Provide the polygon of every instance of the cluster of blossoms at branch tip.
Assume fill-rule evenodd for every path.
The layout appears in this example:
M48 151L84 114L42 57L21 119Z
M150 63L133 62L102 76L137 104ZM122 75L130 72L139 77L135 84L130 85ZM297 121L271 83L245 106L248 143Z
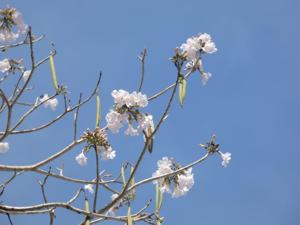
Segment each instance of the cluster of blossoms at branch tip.
M87 140L88 144L79 155L77 155L75 159L79 165L84 166L87 164L87 158L84 153L88 151L89 151L89 149L93 147L99 153L102 160L113 160L116 156L116 151L114 151L108 141L107 135L104 129L96 128L94 132L92 132L89 130L84 134L84 138Z
M58 105L58 99L56 98L50 98L48 94L45 94L39 97L37 102L38 102L42 103L42 101L45 108L46 108L50 107L53 111L57 109L56 108Z
M191 189L194 184L194 177L192 173L192 168L188 168L190 169L184 170L182 171L172 175L164 177L154 181L153 183L158 185L161 192L166 192L172 194L172 197L179 197L184 195ZM165 175L171 173L175 172L176 170L180 169L180 165L176 164L173 159L169 159L168 157L163 157L162 159L157 162L158 169L153 173L152 177L156 177ZM172 193L171 186L172 180L174 184L174 188Z
M214 42L212 40L210 35L206 33L201 33L197 35L187 39L186 43L182 44L180 48L187 54L187 58L190 60L195 60L195 59L200 57L200 55L202 52L211 54L217 51L217 49Z
M14 8L6 7L8 8L0 10L0 41L4 42L8 42L15 41L21 34L25 34L28 30L28 26L24 23L22 16L22 14ZM17 31L14 31L14 27L15 29Z
M230 163L231 157L231 153L227 152L223 153L219 148L219 144L216 143L216 137L217 136L213 135L210 141L205 144L200 144L200 146L210 153L218 153L221 157L222 161L221 163L223 167L228 167L226 166Z
M211 77L211 73L207 72L204 71L201 59L201 54L206 53L212 54L213 53L217 51L217 48L210 35L206 33L201 33L197 35L187 39L186 43L183 43L180 48L182 50L188 61L186 64L186 69L189 70L194 70L198 69L200 72L202 78L202 82L204 86Z
M5 153L9 150L9 143L7 142L0 142L0 154L4 154Z
M152 129L154 128L153 117L152 115L144 114L139 112L138 108L142 108L147 106L148 104L147 96L139 92L135 92L130 93L124 90L114 90L111 94L114 99L115 104L113 109L106 115L107 127L114 133L119 132L119 129L123 127L124 124L128 124L128 128L125 131L125 135L136 136L143 132L143 131L148 132L148 128ZM136 127L133 126L133 123L137 123Z

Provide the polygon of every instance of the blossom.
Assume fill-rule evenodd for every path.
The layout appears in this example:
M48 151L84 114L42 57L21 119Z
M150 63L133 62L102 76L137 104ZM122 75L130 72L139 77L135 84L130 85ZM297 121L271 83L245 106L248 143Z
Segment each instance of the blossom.
M151 115L145 115L141 118L143 119L138 120L139 125L138 126L138 130L139 128L140 132L145 131L149 128L153 128L154 126L153 120L153 116Z
M109 146L106 150L103 146L101 153L100 153L102 161L103 160L111 160L115 158L116 156L116 151L115 151Z
M131 136L138 136L139 134L139 130L134 128L133 127L131 124L128 124L128 128L126 129L125 134Z
M6 30L6 29L0 32L0 41L4 42L8 42L16 40L19 36L19 33L15 33L10 30Z
M212 74L208 72L202 72L201 74L202 80L202 84L205 85L206 85L206 84L210 78L211 78Z
M26 33L28 29L28 25L25 24L23 20L22 15L19 11L15 10L12 16L12 18L14 22L15 23L17 28L18 28L20 33L22 34Z
M114 104L115 102L116 106L120 108L121 107L124 105L125 105L130 108L131 107L146 107L148 104L147 96L139 92L138 93L136 92L135 91L130 94L130 93L124 90L120 89L121 90L113 90L111 94L114 99Z
M92 184L88 184L84 186L84 189L88 191L89 193L94 194L93 184L92 186Z
M43 104L45 108L46 108L50 107L52 110L56 110L56 108L58 105L58 100L55 98L51 98L51 100L48 94L44 94L43 96L39 98L40 102L44 102Z
M186 52L187 56L188 59L191 60L195 59L200 56L201 51L211 54L217 51L217 49L214 42L212 40L210 35L206 33L201 33L197 35L187 39L186 43L183 43L180 48L181 48L183 52Z
M59 171L59 175L62 176L63 176L63 168L56 167L58 168L55 168Z
M228 152L224 153L220 152L221 157L222 159L222 163L221 163L223 167L227 167L227 166L229 163L231 159L231 153Z
M167 157L163 157L162 160L158 160L157 164L158 168L153 174L152 177L156 177L164 175L173 172L172 166L173 164L172 160L171 160ZM168 179L164 178L161 178L152 182L155 184L159 184L158 185L161 192L166 192L171 193L170 183Z
M9 149L9 143L7 142L0 142L0 153L2 154L6 153Z
M24 22L22 16L22 14L14 8L7 8L3 10L0 10L2 15L3 15L3 18L0 18L0 41L5 42L12 41L16 40L19 36L21 34L27 33L28 27ZM12 29L14 25L17 29L15 33Z
M172 197L179 197L184 195L191 189L194 184L194 177L192 173L192 168L188 168L190 169L185 170L183 174L179 174L177 177L176 184L175 182L175 187L173 192Z
M11 68L10 61L7 59L3 59L5 60L0 61L0 71L3 73L8 72Z
M191 189L194 184L194 176L192 173L192 168L187 169L176 173L174 174L181 166L177 164L172 160L167 157L163 157L161 161L160 159L157 163L158 168L152 176L154 178L165 175L167 176L160 178L153 181L154 184L157 184L161 192L166 192L172 194L172 197L179 197L184 195ZM171 184L173 180L174 186L173 192L171 189ZM168 176L167 175L167 174L172 174Z
M126 115L122 114L119 113L114 110L110 110L109 114L108 112L107 114L105 118L106 118L107 123L107 127L114 133L120 132L119 131L119 129L124 126L123 125L122 122L125 120L127 120Z
M31 70L27 70L23 73L22 77L25 83L27 81L31 73Z
M131 93L127 91L121 89L119 90L113 90L111 94L114 99L114 104L115 102L114 108L109 111L106 115L107 126L113 133L117 133L124 125L124 124L128 124L128 128L125 130L125 134L132 136L137 136L144 131L145 131L150 127L154 127L153 122L153 117L150 115L146 115L140 112L135 108L140 107L146 107L148 104L148 100L146 95L135 91ZM137 127L133 127L133 122L138 122Z
M87 158L82 151L79 155L77 155L75 159L76 159L77 163L81 166L85 166L87 163Z

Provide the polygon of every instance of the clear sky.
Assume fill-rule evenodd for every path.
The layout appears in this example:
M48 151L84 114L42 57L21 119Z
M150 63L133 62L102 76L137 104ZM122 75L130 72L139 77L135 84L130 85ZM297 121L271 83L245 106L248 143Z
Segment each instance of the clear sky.
M58 53L55 59L59 81L69 87L74 102L82 91L86 96L93 87L99 71L103 70L103 78L101 86L102 108L104 115L112 105L111 90L120 88L132 91L138 88L140 65L136 56L145 48L149 49L146 65L145 93L150 95L174 81L176 75L174 67L168 59L173 54L173 50L189 37L202 31L211 34L218 48L218 53L204 56L204 66L213 76L206 86L202 86L199 74L194 74L188 82L187 97L183 110L176 101L171 110L169 118L156 137L154 153L146 157L142 171L138 172L137 180L150 176L156 168L156 161L164 156L172 156L180 163L185 164L203 155L203 151L196 145L205 142L216 133L222 150L232 152L232 161L226 169L222 168L220 158L216 155L194 169L196 183L187 196L177 199L166 196L162 211L166 224L215 225L300 225L300 193L300 150L298 144L300 129L299 49L300 43L300 2L296 0L255 0L249 1L231 0L223 1L219 0L203 1L199 0L129 1L72 1L2 0L0 6L11 5L22 12L26 23L32 26L35 35L46 34L46 39L35 47L36 57L41 59L51 50L50 42L54 42ZM30 137L16 136L8 139L11 145L10 152L0 156L0 164L17 164L26 165L43 159L72 141L72 115L63 122L52 127L46 132L38 132ZM20 176L7 190L1 200L8 204L35 204L43 202L37 181L41 176L29 174ZM116 160L102 163L101 168L116 172L123 159L134 163L142 144L141 138L133 137L126 140L122 133L110 137L118 155ZM78 148L64 156L65 174L74 177L92 179L94 172L92 154L88 155L90 161L88 167L80 168L73 158L80 152ZM48 187L49 201L68 200L80 186L70 184L50 178ZM36 72L33 83L36 95L53 92L48 63ZM80 114L80 131L94 126L95 102L91 102ZM63 109L62 104L56 112L45 109L35 115L32 121L26 123L26 128L41 124L55 117ZM48 216L17 217L12 217L15 225L28 225L47 224ZM149 199L154 197L154 186L150 184L137 193L140 200L133 207L134 212ZM58 209L56 224L77 224L81 217ZM167 97L150 104L148 110L158 119ZM14 52L29 65L26 48L22 53ZM8 224L7 216L0 215L0 224ZM103 193L100 204L104 204L109 199ZM59 166L63 161L59 160L52 163L53 167ZM7 176L1 173L1 180ZM82 207L80 200L76 205Z

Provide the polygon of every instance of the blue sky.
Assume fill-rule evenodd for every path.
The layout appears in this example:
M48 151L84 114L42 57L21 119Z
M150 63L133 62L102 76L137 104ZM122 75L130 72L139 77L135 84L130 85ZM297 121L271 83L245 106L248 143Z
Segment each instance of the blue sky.
M149 96L174 81L176 75L174 67L168 59L173 53L174 49L192 35L202 32L211 34L218 48L218 53L204 56L204 67L214 75L206 86L202 86L199 74L194 74L188 82L187 97L183 110L176 101L167 121L156 137L154 153L147 156L143 164L143 170L138 173L137 180L150 176L156 168L156 161L164 156L172 156L183 165L204 154L196 145L207 141L212 134L217 134L222 150L232 152L232 163L225 169L221 167L221 161L217 155L194 169L196 183L187 196L177 199L166 196L162 212L166 224L216 225L221 224L242 225L298 225L300 221L299 211L300 181L298 172L300 156L298 142L300 116L299 65L300 30L299 1L288 0L242 1L235 0L221 1L178 0L152 1L40 1L28 0L24 1L1 1L0 6L11 5L22 12L26 23L31 25L36 35L45 34L47 39L35 46L36 58L42 58L51 50L50 42L54 42L58 53L55 60L59 81L68 86L75 102L80 92L87 95L94 85L99 71L103 71L101 91L103 115L112 107L111 90L120 88L134 91L138 87L140 67L137 56L144 48L148 49L144 92ZM11 149L7 154L0 156L0 164L29 164L45 158L70 142L72 137L72 115L64 121L52 127L47 132L39 132L29 137L17 136L9 138ZM1 199L7 203L20 205L41 203L42 199L37 181L42 177L27 173L16 180ZM118 157L115 161L102 163L100 167L115 172L123 159L134 163L142 144L139 138L126 138L121 134L110 136L113 146L117 151ZM91 179L95 171L91 154L88 168L79 168L73 158L80 152L79 148L64 156L65 174L75 177ZM49 178L48 193L51 201L66 200L80 187ZM33 99L40 94L53 92L48 63L37 71L33 84L35 89L29 99ZM80 114L80 131L94 127L95 102L91 102ZM59 113L62 107L55 112L43 109L23 126L30 127L47 121ZM14 225L48 224L48 216L34 216L30 217L14 216ZM58 209L56 224L75 224L81 217ZM154 195L154 185L150 184L139 191L135 210ZM152 103L148 109L158 119L168 96ZM16 57L23 57L25 64L29 65L26 49L12 52ZM6 216L0 215L0 224L9 224ZM107 203L108 197L104 193L99 204ZM53 162L53 167L60 165L62 160ZM0 179L7 177L2 173ZM81 206L80 200L76 205Z

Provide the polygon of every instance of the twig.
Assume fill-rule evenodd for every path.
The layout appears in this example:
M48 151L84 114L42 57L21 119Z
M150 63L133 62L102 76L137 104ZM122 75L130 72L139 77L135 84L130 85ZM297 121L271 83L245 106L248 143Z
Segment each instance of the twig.
M142 53L141 53L139 57L138 57L141 62L141 78L139 87L138 91L140 92L142 89L144 79L145 73L145 59L147 55L147 51L146 47Z
M73 140L76 140L77 136L77 129L78 115L80 107L77 107L77 108L74 115L74 136ZM79 97L78 104L79 105L81 104L82 94L81 92Z
M3 51L1 52L8 50L9 48L13 48L18 47L25 44L28 44L28 36L26 36L26 38L22 41L21 42L9 45L4 45L0 46L0 51ZM33 43L37 42L41 40L46 36L44 35L42 35L38 37L33 39L32 41Z
M97 149L97 146L94 146L95 155L96 167L96 185L94 198L93 207L93 212L96 212L96 208L98 195L99 183L99 157Z
M39 182L41 189L43 197L45 203L49 203L48 202L45 191L45 187L47 180L49 177L49 175L51 171L51 167L50 166L48 172L43 181L44 182L39 181ZM50 225L52 225L54 221L55 213L54 215L54 210L50 210L49 213Z
M31 165L23 166L16 166L4 165L0 165L0 170L7 171L33 171L37 168L43 166L66 153L79 144L85 141L85 139L81 138L75 141L74 141L70 144L60 151L45 159L37 163Z
M10 223L10 225L13 225L13 222L12 221L9 213L6 214Z

